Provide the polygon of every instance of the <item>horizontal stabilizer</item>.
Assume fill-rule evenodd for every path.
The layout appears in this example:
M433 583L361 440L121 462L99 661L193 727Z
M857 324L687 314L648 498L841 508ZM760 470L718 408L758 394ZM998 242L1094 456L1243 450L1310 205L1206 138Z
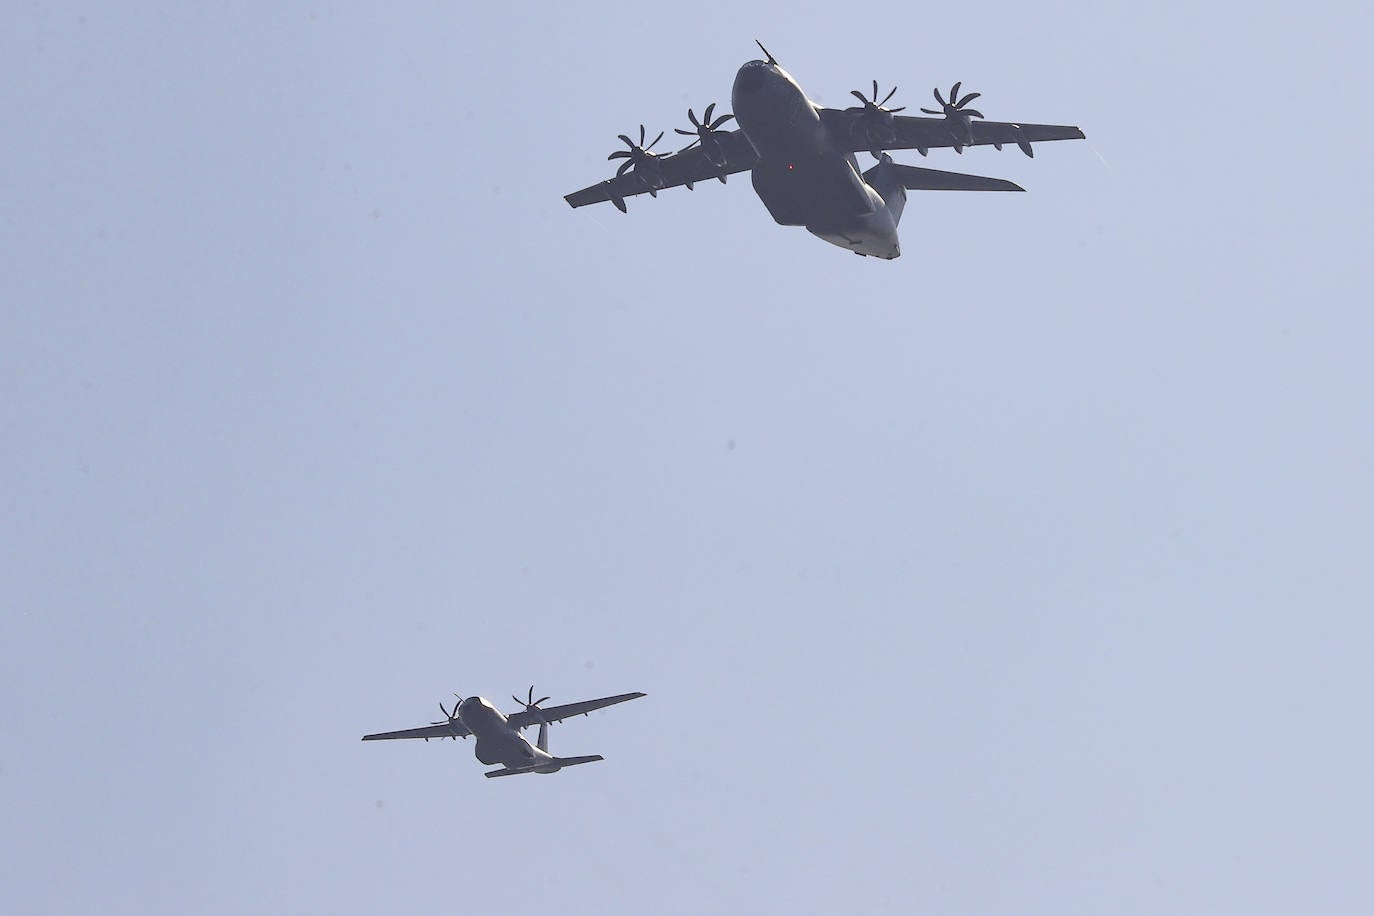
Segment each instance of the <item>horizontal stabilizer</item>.
M1025 191L1022 187L1008 180L992 178L890 163L887 168L893 169L904 187L909 190L997 191Z
M550 770L550 764L545 761L533 766L518 768L509 768L487 771L484 775L489 778L540 772L556 772L555 768ZM604 759L601 755L582 756L554 758L553 763L560 769L571 766L600 761Z

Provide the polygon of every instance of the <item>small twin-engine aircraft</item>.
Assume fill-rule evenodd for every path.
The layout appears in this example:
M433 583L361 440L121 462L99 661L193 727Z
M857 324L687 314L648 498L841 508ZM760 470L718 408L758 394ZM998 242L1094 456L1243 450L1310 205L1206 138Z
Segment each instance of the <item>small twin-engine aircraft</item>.
M693 108L687 111L692 130L676 129L677 134L696 138L677 153L653 153L663 133L647 144L645 126L641 125L637 143L624 133L618 137L628 148L611 153L608 159L624 159L614 177L564 197L573 208L608 200L626 213L626 198L672 187L716 179L725 184L727 175L750 170L753 188L778 224L803 227L822 239L861 255L893 260L901 254L896 229L903 212L907 190L1024 191L1011 181L896 164L886 150L915 149L924 157L932 148L951 147L958 153L970 146L1014 144L1032 158L1034 142L1085 138L1079 127L985 121L982 113L966 106L981 94L959 95L961 83L955 83L947 99L935 89L939 110L922 108L931 118L899 116L904 107L884 108L896 91L895 87L880 99L876 80L869 98L857 90L850 92L862 104L841 110L821 107L809 99L796 82L759 42L766 59L748 61L737 71L732 92L733 113L714 116L715 104L708 106L699 120ZM868 150L879 162L860 174L855 153ZM738 130L721 129L731 119L738 121Z
M483 765L501 764L502 768L485 772L487 778L532 773L554 773L563 768L603 760L602 755L555 757L548 752L548 728L551 723L644 696L641 691L542 709L540 705L550 697L534 699L532 685L525 700L512 696L514 701L523 705L525 710L506 716L483 697L459 698L451 712L439 703L446 719L432 722L429 726L363 736L363 741L418 738L427 740L476 736L475 755ZM533 746L520 732L536 722L539 726L537 741Z

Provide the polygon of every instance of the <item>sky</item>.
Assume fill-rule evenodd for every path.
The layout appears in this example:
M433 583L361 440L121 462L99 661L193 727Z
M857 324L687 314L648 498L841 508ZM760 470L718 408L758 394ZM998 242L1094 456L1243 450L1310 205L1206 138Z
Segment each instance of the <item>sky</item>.
M0 45L0 652L0 911L17 913L490 912L531 904L570 913L1368 913L1374 904L1374 751L1367 706L1374 687L1374 440L1368 151L1374 131L1359 115L1372 13L1360 4L992 3L969 5L747 3L711 11L657 5L265 4L12 4ZM921 164L1017 180L1025 195L912 193L896 262L865 260L773 222L744 179L573 211L560 196L610 175L617 133L686 126L686 108L721 103L758 37L818 103L844 107L875 78L913 108L960 79L990 119L1081 125L1089 139L1016 150L935 151ZM552 728L553 751L607 758L554 776L485 781L467 743L367 743L361 734L429 723L453 693L503 700L531 686L557 703L642 689L648 697Z

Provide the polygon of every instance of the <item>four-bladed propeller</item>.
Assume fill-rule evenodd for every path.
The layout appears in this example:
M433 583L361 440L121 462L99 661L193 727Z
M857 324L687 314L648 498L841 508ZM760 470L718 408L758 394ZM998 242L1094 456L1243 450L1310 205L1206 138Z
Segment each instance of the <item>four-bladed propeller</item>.
M872 84L872 98L866 97L860 90L852 90L851 94L861 102L861 106L853 106L845 110L859 115L852 124L855 130L862 129L871 144L870 152L876 157L881 157L883 143L895 143L894 114L905 109L905 105L891 109L884 107L897 91L896 85L878 102L878 84L875 79Z
M539 707L544 702L551 698L548 695L537 700L533 699L533 687L531 684L526 699L522 699L517 696L511 695L514 701L523 705L526 711L534 714L538 720L547 724L543 717L542 712Z
M950 90L948 101L943 97L938 87L934 89L934 97L941 105L941 111L924 108L919 109L924 113L934 115L944 115L952 130L956 132L956 142L954 146L956 153L962 153L963 146L973 145L971 117L985 118L978 110L964 107L982 94L975 91L959 99L961 81L955 83Z
M432 725L442 725L447 724L451 728L456 724L461 725L461 721L458 718L458 709L464 699L455 693L456 701L452 711L447 710L441 700L439 706L446 719L431 722ZM447 736L456 740L457 734Z

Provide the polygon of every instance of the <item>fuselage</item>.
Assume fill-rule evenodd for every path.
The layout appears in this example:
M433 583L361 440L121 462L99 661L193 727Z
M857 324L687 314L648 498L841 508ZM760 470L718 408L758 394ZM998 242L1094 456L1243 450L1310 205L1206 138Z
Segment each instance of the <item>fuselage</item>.
M899 187L885 189L890 197L900 197L900 202L888 200L861 175L855 156L831 135L814 104L784 69L771 61L752 60L740 67L732 91L732 109L739 126L760 158L752 172L753 187L775 220L782 225L803 226L822 239L860 254L888 259L900 256L897 227L906 193Z
M531 767L546 760L552 767L556 767L555 758L544 750L530 743L520 732L509 725L507 717L485 698L469 697L458 704L457 717L476 740L475 755L485 765L501 764L511 768Z

